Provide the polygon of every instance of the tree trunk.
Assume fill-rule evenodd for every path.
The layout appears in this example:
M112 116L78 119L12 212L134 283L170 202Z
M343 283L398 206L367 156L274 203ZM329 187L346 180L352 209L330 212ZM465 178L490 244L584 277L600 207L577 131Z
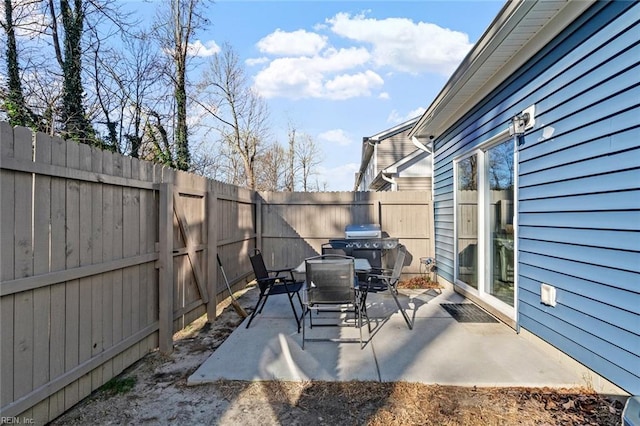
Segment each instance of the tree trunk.
M13 22L13 9L11 0L4 0L5 14L5 31L7 35L7 68L8 90L3 103L8 115L9 123L13 126L22 126L33 127L35 124L35 117L26 104L21 84L18 60L18 56L14 25Z
M60 0L64 35L63 87L61 116L67 137L83 143L93 143L94 133L86 116L83 103L83 88L81 79L82 65L82 58L81 42L83 30L84 17L82 0L74 0L74 9L71 8L68 0Z

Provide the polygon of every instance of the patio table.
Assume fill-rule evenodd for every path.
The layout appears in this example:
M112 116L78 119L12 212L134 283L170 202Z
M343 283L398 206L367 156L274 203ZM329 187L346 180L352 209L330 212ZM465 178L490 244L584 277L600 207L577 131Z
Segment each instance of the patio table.
M366 273L371 272L372 268L368 260L363 258L354 258L354 268L357 273ZM305 260L299 265L293 269L293 272L303 274L306 272Z

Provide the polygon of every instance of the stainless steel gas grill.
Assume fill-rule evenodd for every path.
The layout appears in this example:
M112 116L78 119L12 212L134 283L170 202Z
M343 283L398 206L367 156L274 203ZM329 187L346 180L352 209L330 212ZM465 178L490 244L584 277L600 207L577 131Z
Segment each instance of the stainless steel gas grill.
M389 266L385 261L387 251L392 250L398 245L398 238L384 237L379 225L375 224L364 224L362 225L347 225L345 228L345 238L341 239L333 239L329 240L329 245L334 248L339 249L343 249L351 255L358 258L366 258L373 268L385 268Z

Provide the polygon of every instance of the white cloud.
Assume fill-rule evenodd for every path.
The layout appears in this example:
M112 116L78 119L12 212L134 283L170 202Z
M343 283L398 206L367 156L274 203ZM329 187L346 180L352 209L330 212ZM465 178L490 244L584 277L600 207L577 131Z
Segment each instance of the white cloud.
M434 24L422 22L416 23L406 18L389 18L381 20L367 18L362 14L353 16L347 13L339 13L327 21L332 31L336 34L351 40L371 44L373 59L378 66L388 66L399 71L413 73L433 72L448 75L454 70L472 46L466 34L441 27Z
M327 44L326 36L321 35L303 30L299 30L291 32L286 32L280 29L275 29L277 30L258 41L257 46L261 52L273 55L284 56L312 56L319 53Z
M324 141L341 146L346 146L351 144L352 140L344 130L340 129L332 129L334 130L329 130L318 135L318 139Z
M201 57L208 57L212 56L216 54L221 50L215 41L211 40L203 44L199 39L194 42L189 44L187 51L190 56Z
M374 73L365 73L360 77L355 78L359 83L359 90L347 90L341 83L340 78L334 74L366 64L370 58L369 54L366 49L358 48L350 48L348 49L327 49L321 56L303 57L277 58L271 62L254 77L254 88L263 96L267 98L281 96L297 99L302 98L318 98L345 99L350 97L370 94L370 89L380 85L381 78Z
M426 110L424 107L419 107L403 115L396 110L392 110L387 118L387 122L394 123L402 123L409 120L422 115Z
M325 92L330 99L341 100L362 96L371 96L371 90L384 85L383 79L373 71L367 70L365 73L347 74L340 75L326 82L325 87Z
M250 65L265 64L254 77L254 89L266 98L285 97L294 99L315 98L342 100L357 97L376 96L380 99L390 99L389 93L382 91L384 81L381 75L391 75L399 72L416 74L421 73L436 73L448 75L454 70L472 46L466 34L440 27L434 24L414 21L404 18L373 19L360 14L339 13L322 23L315 26L312 33L302 29L290 32L278 29L259 41L256 46L267 58L253 59L246 62ZM342 48L334 48L329 37L322 32L334 37L338 36L350 46Z
M264 64L269 62L269 58L265 57L260 57L262 58L251 58L246 60L245 63L249 66L254 66Z

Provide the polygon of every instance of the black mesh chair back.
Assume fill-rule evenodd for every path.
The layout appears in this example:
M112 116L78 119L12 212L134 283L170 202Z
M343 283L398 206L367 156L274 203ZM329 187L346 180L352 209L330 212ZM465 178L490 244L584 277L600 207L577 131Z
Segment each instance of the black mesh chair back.
M343 339L307 338L305 328L307 314L310 320L310 328L314 326L313 322L312 311L321 311L325 310L353 312L355 317L355 326L359 328L360 335L359 340L362 349L362 314L358 300L354 258L346 256L328 254L305 260L305 272L306 276L302 328L303 339L302 346L304 350L305 341L311 340L316 341L352 341ZM336 326L342 323L330 323L316 324L316 326Z
M257 282L260 288L261 292L265 290L268 285L270 276L265 264L261 251L257 249L255 249L250 252L249 257Z
M362 286L366 286L368 292L375 292L389 290L408 327L412 330L412 324L406 312L402 307L397 296L398 293L397 286L400 280L406 257L406 247L399 243L396 248L396 258L392 269L382 269L379 274L375 272L368 274L367 283L362 283Z
M355 272L353 259L349 258L332 257L331 255L326 255L319 258L307 260L305 268L306 273L307 291L308 302L310 305L321 304L350 304L354 303L354 282Z
M303 308L300 293L304 285L304 281L296 280L293 274L293 268L288 268L273 270L267 269L261 251L256 248L250 252L249 257L260 292L258 300L246 326L248 328L256 315L261 313L266 303L270 296L279 295L287 295L297 324L298 333L300 330L300 319L297 314L297 311L293 303L293 299L296 295L302 309Z

